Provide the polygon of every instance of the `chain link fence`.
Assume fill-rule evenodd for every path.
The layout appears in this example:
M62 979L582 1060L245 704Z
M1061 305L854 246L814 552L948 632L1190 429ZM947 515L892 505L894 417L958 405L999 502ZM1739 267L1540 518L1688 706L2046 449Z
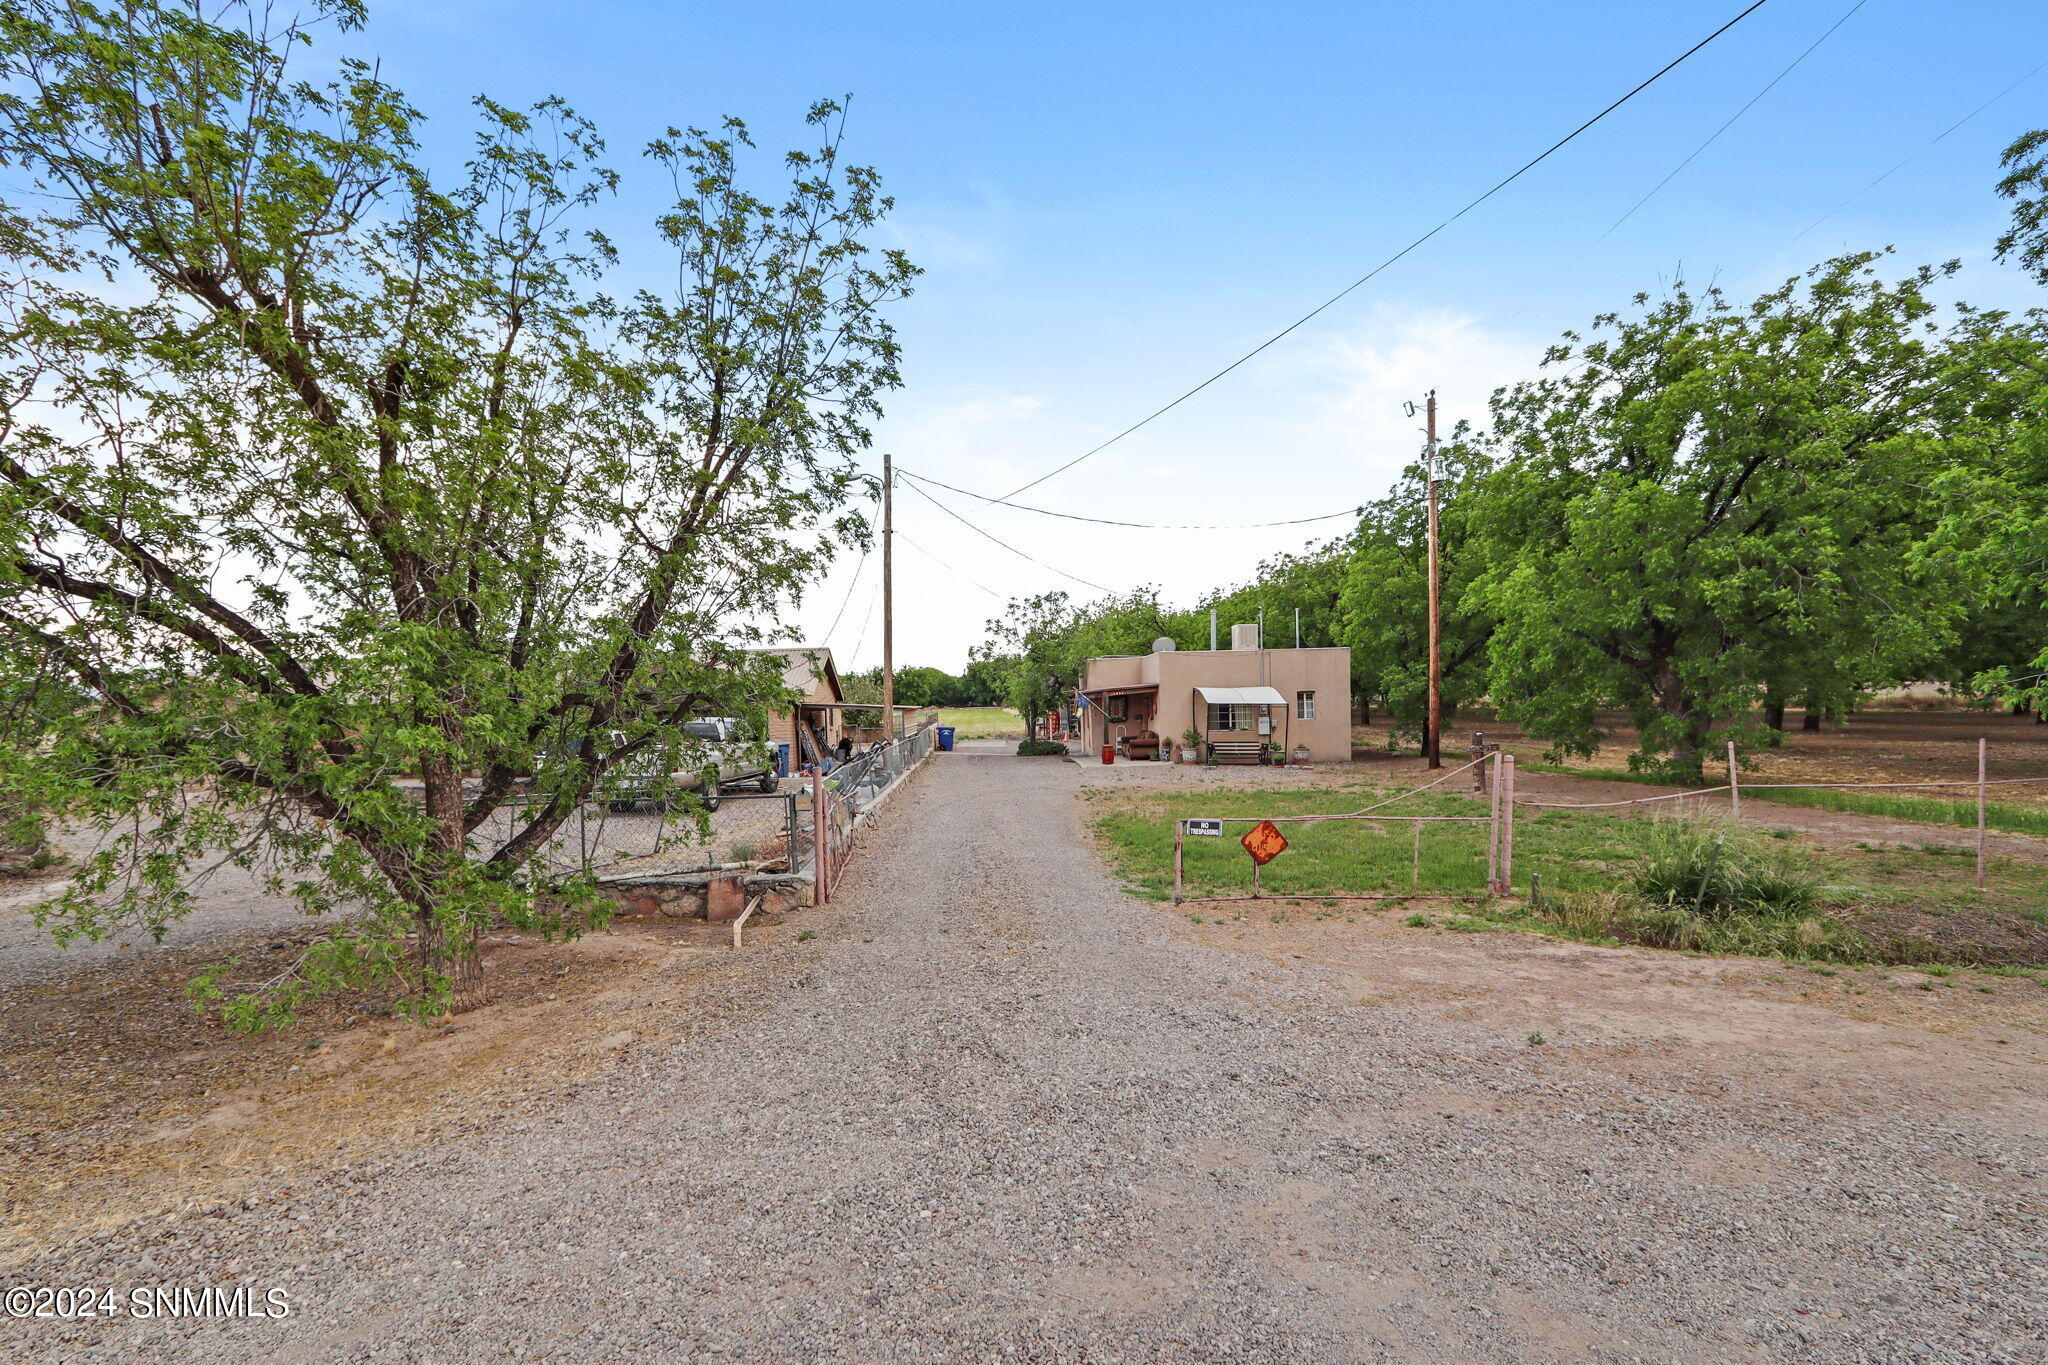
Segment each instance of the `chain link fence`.
M937 742L937 725L928 722L923 728L890 744L880 744L853 756L820 779L817 787L822 797L823 838L815 840L824 863L816 875L820 901L828 899L838 882L857 837L859 817L898 781L931 754Z
M570 814L534 859L552 875L586 872L608 876L623 874L678 875L717 870L794 873L808 864L809 841L800 820L801 793L794 790L771 793L735 793L720 795L716 810L705 812L664 809L653 803L587 802ZM529 805L516 799L501 807L477 833L479 842L493 847L509 839L529 818Z
M631 876L680 876L718 871L815 876L822 853L825 875L819 878L821 899L830 895L856 839L859 817L936 746L936 725L930 724L892 744L876 744L820 777L785 778L773 793L720 793L715 811L671 809L649 801L590 801L570 814L534 858L551 876L587 872L613 879ZM530 819L532 798L515 796L499 807L475 834L479 847L488 851L511 839ZM824 837L820 839L813 805L822 797Z

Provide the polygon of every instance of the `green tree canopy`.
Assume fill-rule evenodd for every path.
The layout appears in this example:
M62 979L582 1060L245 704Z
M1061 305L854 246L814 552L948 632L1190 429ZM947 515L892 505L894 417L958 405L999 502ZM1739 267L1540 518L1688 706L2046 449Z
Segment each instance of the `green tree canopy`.
M210 855L268 864L311 913L349 910L296 971L240 1000L249 1022L331 982L414 972L420 1010L478 998L476 935L494 919L571 933L602 910L573 883L537 900L554 875L535 857L608 769L646 750L687 753L690 715L756 711L781 681L734 620L772 623L838 539L866 534L844 505L880 394L897 384L897 346L882 309L907 292L913 267L865 241L889 206L872 171L845 163L832 104L810 111L820 145L788 156L789 184L768 198L747 188L745 127L668 132L645 150L673 196L654 228L676 263L672 292L605 293L613 247L579 219L616 182L595 129L555 100L522 112L481 98L468 162L446 175L420 157L417 113L369 64L344 58L323 81L294 79L286 59L325 26L361 22L348 0L275 28L262 6L88 5L23 0L0 15L0 160L20 177L0 208L0 652L59 665L95 700L0 760L0 784L17 802L119 833L46 912L62 935L161 930L189 908L188 871ZM535 798L504 818L504 799L530 773Z
M1498 394L1493 407L1495 468L1471 514L1483 571L1473 595L1496 619L1489 686L1495 701L1565 751L1588 752L1599 739L1598 710L1618 703L1641 729L1640 760L1695 778L1712 741L1757 739L1751 708L1770 690L1794 691L1820 705L1843 705L1862 689L1903 677L1950 638L1957 603L1923 550L1933 515L1922 493L1942 457L1943 424L1973 382L1971 349L1955 345L1971 321L1940 322L1927 291L1945 271L1921 270L1893 283L1880 278L1870 254L1836 260L1743 306L1713 290L1637 300L1638 314L1600 318L1590 338L1570 334L1546 359L1557 373Z

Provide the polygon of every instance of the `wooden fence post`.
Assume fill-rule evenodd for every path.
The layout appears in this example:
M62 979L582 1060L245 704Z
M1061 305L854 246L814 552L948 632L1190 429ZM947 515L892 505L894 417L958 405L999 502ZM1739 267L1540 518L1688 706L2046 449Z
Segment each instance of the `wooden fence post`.
M1505 754L1503 774L1505 789L1503 796L1503 814L1504 818L1503 847L1501 867L1501 889L1504 894L1512 894L1513 872L1512 868L1514 829L1514 804L1517 782L1515 759L1512 754Z
M1173 904L1178 905L1182 903L1183 881L1183 852L1185 820L1176 818L1173 862L1174 876Z
M1731 740L1727 744L1727 759L1732 817L1738 821L1741 817L1741 801L1735 743Z
M1490 788L1487 884L1490 892L1497 890L1499 878L1501 795L1501 754L1497 752L1489 757L1494 769Z
M1981 736L1978 742L1976 882L1980 890L1986 885L1987 863L1986 852L1986 809L1987 741Z

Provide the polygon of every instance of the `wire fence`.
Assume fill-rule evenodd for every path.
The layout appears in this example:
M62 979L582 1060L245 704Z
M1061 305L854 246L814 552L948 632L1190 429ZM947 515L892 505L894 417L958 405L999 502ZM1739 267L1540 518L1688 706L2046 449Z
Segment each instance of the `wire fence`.
M570 814L534 858L553 877L583 872L610 878L623 875L681 875L718 870L773 872L800 871L806 845L800 828L800 793L793 791L721 794L713 811L665 808L653 802L586 802ZM531 809L527 801L515 798L499 808L476 834L479 843L489 848L502 844L526 823Z
M1713 786L1609 801L1550 801L1520 797L1514 754L1489 751L1420 785L1349 812L1175 819L1173 851L1173 901L1238 901L1305 898L1339 900L1465 899L1480 894L1514 894L1517 811L1629 813L1660 807L1698 816L1710 812L1725 793L1729 818L1743 818L1743 795L1795 790L1930 789L1975 793L1975 885L1988 882L1987 811L1989 789L2048 783L2048 778L1989 778L1987 741L1978 739L1976 780L1910 781L1744 782L1732 743L1727 750L1728 781ZM1436 789L1468 772L1489 803L1486 815L1396 814L1386 808ZM1235 848L1227 836L1238 827L1256 828L1264 823L1281 832L1288 845L1269 864ZM1208 890L1241 883L1245 857L1251 861L1249 894L1194 894L1194 886ZM1311 877L1277 862L1289 853L1316 870ZM1325 889L1333 880L1345 889L1339 894Z
M861 816L935 750L937 726L931 722L893 743L877 745L856 755L828 772L813 775L811 860L819 903L828 900L840 882L861 826Z
M1490 752L1419 786L1350 812L1176 819L1173 852L1173 901L1219 902L1310 897L1331 900L1467 899L1475 894L1471 875L1483 868L1486 892L1505 892L1511 884L1513 756ZM1487 815L1389 814L1385 808L1434 789L1482 765L1491 765L1499 775L1490 784L1490 805ZM1344 877L1348 890L1340 893L1289 885L1289 869L1276 866L1268 886L1264 861L1253 852L1254 835L1264 825L1279 831L1288 851L1317 866L1319 878ZM1189 895L1190 875L1206 876L1205 886L1232 880L1226 865L1236 856L1225 841L1232 826L1249 827L1240 841L1252 865L1249 894ZM1485 826L1483 843L1473 842L1474 826Z

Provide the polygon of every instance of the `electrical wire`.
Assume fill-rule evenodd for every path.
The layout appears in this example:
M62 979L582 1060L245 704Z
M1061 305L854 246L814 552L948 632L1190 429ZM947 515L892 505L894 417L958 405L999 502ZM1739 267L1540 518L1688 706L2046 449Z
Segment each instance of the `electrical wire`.
M1003 600L1003 595L969 577L952 566L900 531L893 533L929 559L971 586L998 600ZM899 469L898 473L906 472Z
M1791 240L1796 242L1889 178L1895 173L1973 120L2013 91L2048 67L2048 60L2030 70L1915 151L1897 163L1796 234Z
M858 658L869 627L872 623L876 604L882 599L881 587L878 583L875 589L854 648L847 657L849 668Z
M1717 140L1745 114L1788 76L1866 4L1869 0L1858 0L1786 66L1614 222L1595 242L1606 240Z
M822 643L829 645L843 618L847 607L856 588L868 557L869 550L863 549L861 556L838 611L823 638Z
M1256 523L1216 524L1172 524L1148 523L1091 517L1014 503L973 492L899 467L897 473L982 502L1067 520L1129 528L1169 530L1243 530L1295 526L1342 518L1355 518L1363 515L1363 508L1348 508L1342 511L1317 516Z
M1754 0L1747 7L1590 118L1343 289L1210 376L1091 449L995 500L1002 503L1060 474L1117 443L1248 362L1354 292L1508 186L1636 96L1761 7L1768 0Z
M1061 576L1100 592L1113 593L1113 589L1072 574L1035 558L1001 540L978 525L939 501L913 482L905 486L948 515L982 536L1015 555Z

